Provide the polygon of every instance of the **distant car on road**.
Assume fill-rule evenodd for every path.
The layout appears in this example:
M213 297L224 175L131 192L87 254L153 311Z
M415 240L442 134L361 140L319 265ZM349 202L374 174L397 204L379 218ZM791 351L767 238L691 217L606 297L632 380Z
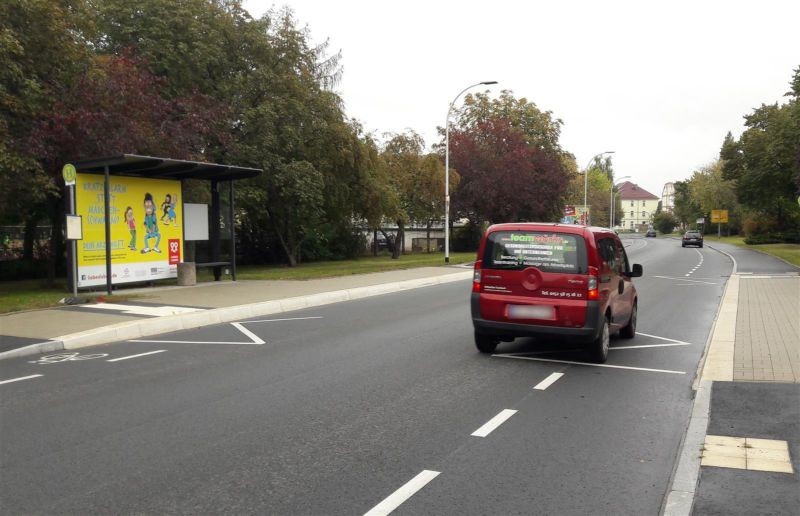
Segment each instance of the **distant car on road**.
M638 299L632 278L642 276L642 266L638 264L631 266L620 238L612 230L594 227L545 223L511 223L492 225L482 239L475 264L471 301L471 310L476 346L481 353L492 353L500 341L512 342L515 337L534 336L581 343L587 346L596 362L606 362L610 335L618 331L623 338L634 338L636 329Z
M656 237L657 235L656 230L652 229L649 229L646 234L646 237Z
M682 247L685 247L689 245L694 245L703 248L703 235L697 230L689 230L684 233L682 240Z

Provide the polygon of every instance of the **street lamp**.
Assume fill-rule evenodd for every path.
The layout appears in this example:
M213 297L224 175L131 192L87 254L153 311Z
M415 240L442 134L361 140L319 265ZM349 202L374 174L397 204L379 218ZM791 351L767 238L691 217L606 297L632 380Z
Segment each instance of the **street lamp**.
M615 180L617 181L612 180L611 190L610 195L610 212L609 228L613 230L614 212L614 207L615 209L614 200L614 188L617 184L623 180L632 178L631 176L624 176Z
M446 162L445 205L445 263L449 263L449 207L450 203L449 188L449 122L452 109L455 103L462 94L471 88L482 85L492 85L497 84L497 81L484 81L469 86L465 88L460 92L458 94L449 105L446 122L446 154L445 158Z
M587 198L588 180L588 176L589 166L598 158L602 156L608 154L612 154L616 151L605 151L593 156L584 171L585 180L584 189L584 210L587 210ZM589 216L587 220L587 226L591 217Z

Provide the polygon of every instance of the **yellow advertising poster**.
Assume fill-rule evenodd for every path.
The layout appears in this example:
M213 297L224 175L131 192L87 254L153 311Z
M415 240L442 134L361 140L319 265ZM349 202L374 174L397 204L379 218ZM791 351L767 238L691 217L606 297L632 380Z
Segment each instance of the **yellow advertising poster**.
M181 181L118 176L111 176L109 186L111 239L112 283L137 282L176 277L178 264L183 254L181 198ZM78 288L106 284L105 220L104 201L104 175L78 173L76 180L76 213L82 217L83 229L83 240L78 241Z

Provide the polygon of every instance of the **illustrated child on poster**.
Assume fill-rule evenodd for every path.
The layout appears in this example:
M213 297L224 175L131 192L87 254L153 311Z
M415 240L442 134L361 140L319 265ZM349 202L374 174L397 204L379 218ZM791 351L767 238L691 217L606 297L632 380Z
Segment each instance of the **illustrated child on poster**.
M144 247L141 251L142 254L150 252L149 241L154 238L156 239L155 245L151 250L160 253L159 245L161 237L157 225L157 218L155 214L155 207L152 195L149 192L145 194L144 201L145 216L144 220L144 224L146 231L144 238Z
M132 207L128 206L125 211L125 222L130 232L131 238L129 245L129 249L136 252L136 226L133 212Z
M161 205L161 207L163 214L160 219L166 226L170 223L176 226L175 202L172 198L172 194L166 194L165 200ZM165 221L164 219L168 219Z

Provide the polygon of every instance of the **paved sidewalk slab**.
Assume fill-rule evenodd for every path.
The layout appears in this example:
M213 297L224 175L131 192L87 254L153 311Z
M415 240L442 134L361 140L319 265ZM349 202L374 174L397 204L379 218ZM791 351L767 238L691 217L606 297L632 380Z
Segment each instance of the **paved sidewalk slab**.
M800 384L736 382L713 382L708 431L708 435L733 436L787 441L794 474L702 466L693 511L694 515L711 515L796 514L800 503L800 410Z

